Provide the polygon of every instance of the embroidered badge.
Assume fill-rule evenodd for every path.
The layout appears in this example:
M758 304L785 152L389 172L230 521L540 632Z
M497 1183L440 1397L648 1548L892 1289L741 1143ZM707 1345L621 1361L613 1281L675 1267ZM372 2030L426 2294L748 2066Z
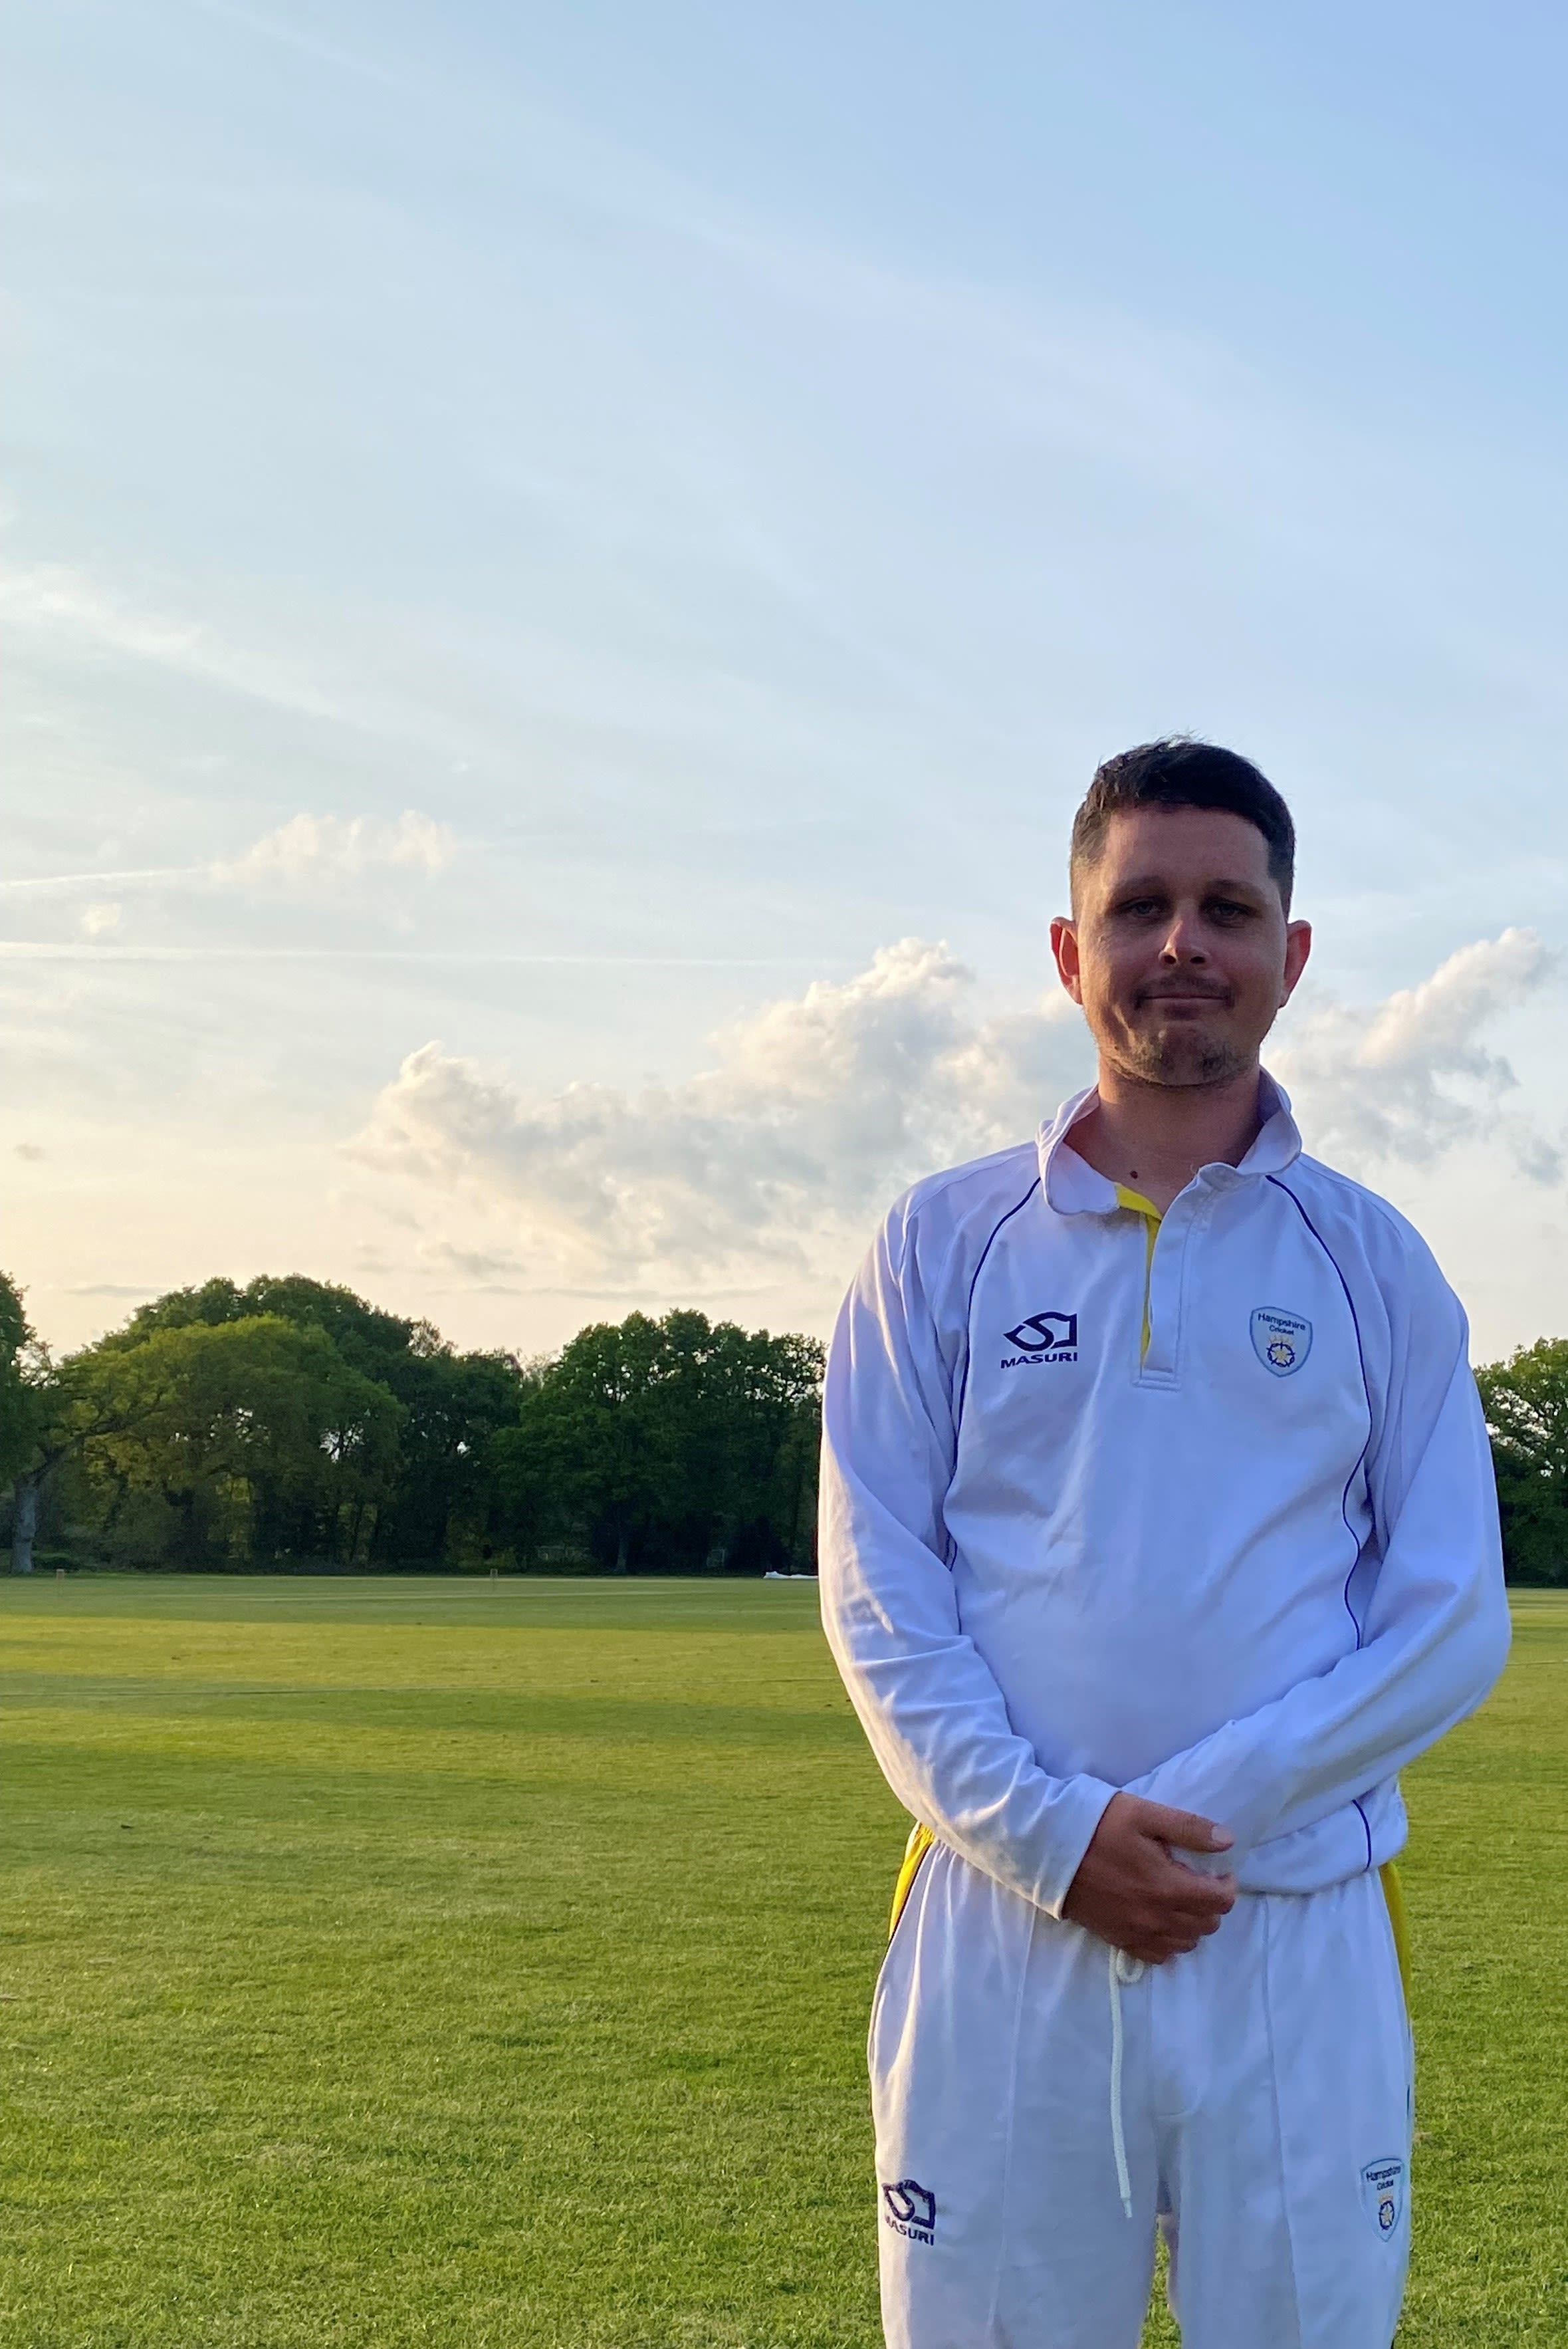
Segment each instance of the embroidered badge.
M1360 2171L1363 2201L1381 2238L1388 2239L1396 2233L1403 2213L1405 2190L1405 2164L1399 2159L1392 2158L1370 2163Z
M1298 1315L1279 1309L1262 1307L1253 1309L1251 1316L1251 1336L1254 1352L1266 1369L1278 1377L1289 1376L1305 1363L1310 1351L1313 1333L1312 1322Z

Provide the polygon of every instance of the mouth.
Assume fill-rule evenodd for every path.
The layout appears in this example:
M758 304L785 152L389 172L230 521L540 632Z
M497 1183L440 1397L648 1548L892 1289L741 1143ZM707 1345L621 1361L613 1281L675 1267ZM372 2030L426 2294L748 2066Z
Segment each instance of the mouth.
M1225 994L1199 990L1144 992L1137 999L1139 1009L1153 1006L1169 1009L1190 1010L1225 1007L1230 999Z

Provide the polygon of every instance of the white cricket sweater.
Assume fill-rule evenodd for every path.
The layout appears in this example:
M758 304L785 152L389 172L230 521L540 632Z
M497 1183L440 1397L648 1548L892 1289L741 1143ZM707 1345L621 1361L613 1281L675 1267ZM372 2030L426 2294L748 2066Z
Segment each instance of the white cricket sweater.
M1385 1202L1304 1154L1285 1095L1265 1077L1263 1130L1241 1165L1204 1165L1155 1226L1067 1144L1094 1092L1071 1099L1036 1141L921 1182L892 1209L845 1302L829 1357L824 1423L820 1585L826 1630L846 1685L892 1789L916 1818L976 1867L1057 1915L1106 1804L1119 1787L1223 1821L1236 1849L1203 1867L1233 1868L1243 1890L1308 1892L1387 1860L1406 1839L1397 1771L1478 1704L1501 1671L1509 1640L1493 1475L1460 1308L1418 1235Z

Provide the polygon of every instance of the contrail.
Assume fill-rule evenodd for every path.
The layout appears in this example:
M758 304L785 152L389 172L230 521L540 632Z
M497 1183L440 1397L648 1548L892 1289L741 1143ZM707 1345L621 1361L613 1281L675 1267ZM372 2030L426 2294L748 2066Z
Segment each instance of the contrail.
M112 947L25 941L0 941L0 959L94 962L316 962L330 961L490 966L821 969L824 959L819 956L765 957L626 955L338 947Z
M0 880L0 893L42 892L130 883L188 878L207 874L211 867L201 865L188 867L159 868L35 876Z

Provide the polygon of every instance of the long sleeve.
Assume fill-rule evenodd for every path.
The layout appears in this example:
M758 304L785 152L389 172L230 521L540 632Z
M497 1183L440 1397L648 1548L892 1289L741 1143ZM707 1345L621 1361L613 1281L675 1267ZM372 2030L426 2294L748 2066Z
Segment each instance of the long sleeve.
M1304 1681L1254 1713L1231 1722L1133 1782L1129 1791L1207 1815L1229 1826L1237 1840L1237 1855L1315 1824L1376 1789L1479 1705L1502 1671L1510 1639L1492 1464L1477 1390L1467 1362L1464 1317L1433 1268L1416 1285L1389 1357L1390 1391L1377 1413L1367 1472L1378 1540L1358 1609L1358 1645L1325 1673Z
M1092 1776L1054 1777L1040 1767L1033 1747L1012 1729L1001 1687L961 1625L941 1514L955 1454L952 1367L944 1353L905 1219L895 1209L846 1300L830 1351L824 1408L820 1567L824 1628L850 1695L891 1788L908 1810L974 1866L1057 1915L1114 1788Z

